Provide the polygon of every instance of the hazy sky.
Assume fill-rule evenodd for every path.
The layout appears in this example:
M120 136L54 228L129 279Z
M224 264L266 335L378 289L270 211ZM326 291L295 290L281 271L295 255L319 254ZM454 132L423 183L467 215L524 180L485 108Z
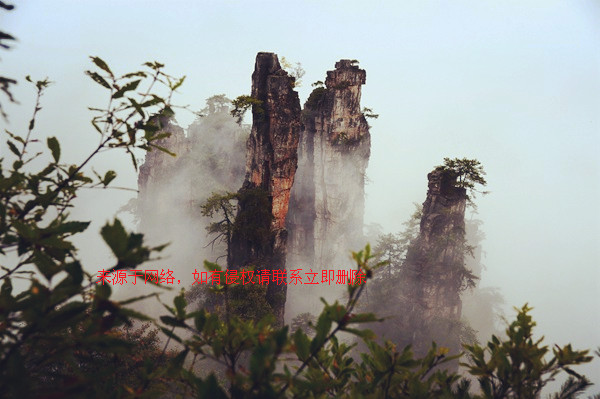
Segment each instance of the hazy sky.
M82 73L92 66L87 56L100 55L119 73L131 72L148 59L162 61L172 75L188 75L175 101L199 110L208 96L224 93L231 98L250 92L250 79L257 51L272 51L302 65L306 72L300 92L302 103L308 98L310 83L322 79L340 58L357 59L368 74L362 102L381 116L372 122L372 153L368 173L366 222L380 223L386 231L397 232L413 210L412 202L424 202L429 171L446 157L474 157L484 164L491 194L477 199L486 234L483 285L499 287L509 306L520 306L527 302L534 307L533 315L548 343L573 343L579 347L600 347L600 20L600 0L541 1L525 0L411 1L370 2L366 1L38 1L15 1L16 11L0 13L0 26L20 39L11 52L1 52L1 74L21 80L14 92L22 105L9 107L10 130L23 131L31 112L33 91L22 78L28 74L35 78L50 77L55 83L46 94L37 134L57 136L64 146L65 158L76 163L97 143L86 106L104 105L103 91ZM84 195L73 214L84 219L94 215L90 241L81 244L92 251L98 230L132 194L112 191ZM116 167L120 175L116 184L136 188L136 176L123 153L102 158L95 166L99 171ZM90 270L105 265L107 255L88 252ZM584 370L600 384L600 359ZM185 128L194 118L185 112L177 117ZM3 138L0 148L4 155L7 147Z

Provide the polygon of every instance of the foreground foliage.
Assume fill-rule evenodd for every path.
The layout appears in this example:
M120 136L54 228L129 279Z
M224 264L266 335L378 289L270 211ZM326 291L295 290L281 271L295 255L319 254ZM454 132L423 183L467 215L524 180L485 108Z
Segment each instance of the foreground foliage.
M170 102L171 93L184 81L163 73L163 65L155 62L144 64L147 69L118 76L99 57L91 57L96 69L85 73L108 93L108 106L104 109L91 109L98 114L90 121L98 136L98 145L80 164L72 165L61 162L61 146L55 137L46 138L47 153L41 150L42 143L34 135L37 114L41 109L41 98L50 83L47 79L33 83L37 92L35 107L25 135L6 131L11 158L2 158L0 164L0 392L9 397L33 397L54 392L61 395L95 393L95 380L114 375L112 367L96 368L98 356L133 354L137 340L118 335L115 328L131 324L130 318L147 319L124 306L136 300L117 302L110 299L111 292L109 284L96 284L96 278L84 272L71 238L87 229L89 222L70 220L69 211L80 189L107 188L117 175L114 171L88 176L86 166L103 151L121 149L130 154L135 167L134 148L148 149L159 148L154 142L166 135L160 132L160 118L173 114ZM142 235L125 231L119 219L102 227L101 235L117 259L107 272L136 268L163 248L144 246ZM168 95L164 98L155 93L165 85ZM38 167L44 159L48 155L46 166Z
M148 69L117 77L103 60L93 57L97 70L87 74L109 94L107 109L97 109L92 124L99 135L99 145L79 166L61 163L61 148L57 138L47 138L49 161L43 168L35 169L32 161L44 156L33 136L36 114L41 110L40 99L49 81L36 81L37 101L26 135L7 132L11 159L2 159L0 173L0 393L7 398L49 397L55 398L80 397L313 398L534 398L546 383L563 371L571 376L556 398L573 398L590 383L570 367L590 361L587 351L574 351L570 345L554 348L551 360L546 359L549 350L532 336L533 323L527 306L520 309L516 321L509 326L505 341L495 336L486 347L466 346L468 362L463 365L479 380L480 390L475 395L469 392L470 382L452 370L451 362L458 359L434 344L424 358L414 358L410 347L398 348L392 343L377 343L372 332L360 325L379 321L374 314L354 311L365 286L349 285L347 303L327 303L314 323L307 319L308 328L275 328L269 315L256 322L239 318L226 310L222 317L205 309L189 312L184 291L175 298L172 306L165 305L168 314L156 321L127 307L132 303L155 295L115 301L109 285L84 272L71 238L87 229L89 222L71 221L68 211L80 189L108 187L117 174L112 171L87 177L85 166L105 149L123 149L133 157L133 148L164 150L153 142L165 136L160 130L160 119L171 115L170 95L184 81L167 76L158 62L145 64ZM115 256L115 263L106 273L136 268L163 248L144 246L142 235L126 231L118 220L104 225L100 234ZM358 269L371 279L376 271L369 245L353 255ZM160 345L156 331L131 327L134 320L151 321L163 335L164 345ZM227 304L230 289L223 284L214 288ZM169 93L165 98L154 93L154 85L165 85ZM368 350L357 354L355 340L363 340ZM208 264L210 270L219 266Z

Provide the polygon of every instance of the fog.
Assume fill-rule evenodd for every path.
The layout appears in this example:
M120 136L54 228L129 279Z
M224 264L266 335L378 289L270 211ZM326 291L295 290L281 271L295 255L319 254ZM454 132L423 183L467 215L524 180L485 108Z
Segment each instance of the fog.
M82 1L16 1L14 12L0 14L2 29L19 38L13 50L2 53L2 75L20 80L13 92L21 104L5 104L11 123L0 121L1 130L23 131L31 115L35 91L24 80L25 74L37 79L48 76L54 83L45 95L35 134L54 135L61 141L64 161L79 163L93 150L97 138L89 122L92 116L86 107L105 106L105 93L82 72L93 67L87 56L99 55L119 74L136 70L145 61L155 60L165 63L170 74L188 76L174 101L200 111L210 96L223 93L230 98L250 93L250 79L257 51L272 51L302 65L306 72L299 91L302 104L311 92L310 83L322 79L340 58L357 59L367 72L367 83L362 89L362 104L381 116L371 122L371 156L367 173L365 223L379 223L385 232L398 232L414 210L412 203L425 200L428 173L446 157L478 158L486 169L489 194L475 199L484 234L481 287L493 287L504 296L506 317L513 317L512 307L530 303L539 336L544 335L547 343L573 343L577 349L599 347L600 339L600 175L600 4L596 1L505 1L337 2L249 2L239 1L217 2ZM100 244L99 229L136 194L122 189L82 193L72 216L94 222L78 242L86 269L91 273L111 265L110 252ZM163 265L203 229L174 217L171 226L155 233L151 240L173 243L166 253ZM113 152L101 155L93 166L97 170L117 169L116 186L137 189L137 176L126 153ZM600 360L577 369L600 384ZM196 114L180 109L176 122L185 129L196 120ZM200 268L206 251L186 260ZM132 229L136 225L132 216L122 211L119 215ZM181 277L182 286L193 283L192 274ZM2 139L2 156L8 150ZM596 385L588 393L599 392Z

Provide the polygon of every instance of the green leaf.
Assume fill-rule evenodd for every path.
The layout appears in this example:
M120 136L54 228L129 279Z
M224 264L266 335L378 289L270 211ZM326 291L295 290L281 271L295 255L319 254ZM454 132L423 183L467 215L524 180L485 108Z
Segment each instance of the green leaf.
M154 294L149 294L138 296L121 301L117 302L121 305L126 305L132 303L137 302L144 299L151 297L157 296L157 293L152 293Z
M137 161L136 161L134 153L127 149L130 155L132 162L133 166L137 173L138 169Z
M297 329L293 336L294 345L296 346L296 353L298 357L301 361L305 361L310 355L310 347L309 349L310 344L309 340L305 333L301 329Z
M119 310L122 315L139 320L147 321L151 321L154 320L150 317L140 312L138 312L134 310L126 308L122 308ZM151 296L153 295L148 295Z
M115 179L117 175L115 174L117 173L112 170L108 170L110 171L107 171L102 181L102 184L105 186L103 187L107 187L110 182Z
M165 101L164 99L156 95L152 94L152 99L146 101L141 104L142 107L147 107L161 103L164 103Z
M142 71L140 71L136 72L128 73L122 76L121 79L125 79L135 77L139 77L146 78L147 76L147 74L146 73Z
M182 293L174 298L174 303L177 316L177 318L181 320L186 319L185 310L187 303L183 291Z
M204 262L204 267L207 271L211 272L216 271L222 271L222 269L220 265L216 263L210 262L206 260Z
M154 70L158 70L164 67L164 64L163 64L156 61L152 62L145 62L143 65L148 67Z
M141 81L142 80L137 80L135 81L129 82L121 88L114 93L112 97L113 99L117 99L123 97L126 92L131 91L136 89Z
M13 133L5 129L5 131L12 139L17 141L23 144L25 144L25 140L20 136Z
M137 112L139 113L142 118L145 118L145 115L143 110L141 106L137 102L135 99L131 98L128 97L128 99Z
M189 352L189 348L185 348L179 353L171 360L170 368L172 372L176 372L182 369L184 362L186 357Z
M164 324L177 327L186 327L186 324L180 320L174 317L170 316L161 316L160 319Z
M49 256L39 250L34 249L33 254L33 262L41 274L49 281L50 281L52 277L60 271L58 264ZM51 237L55 239L57 237ZM55 244L54 242L50 245Z
M95 129L98 133L103 134L102 130L100 128L97 124L95 119L93 119L92 118L91 123Z
M203 309L198 312L198 313L194 319L194 323L196 330L201 331L202 331L206 322L206 313Z
M331 328L332 320L325 310L319 317L317 324L315 328L316 334L311 343L311 347L310 348L312 352L316 351L319 347L323 345L325 342L326 337Z
M120 221L117 218L112 225L108 223L101 229L101 234L104 240L111 249L115 256L119 258L124 255L127 250L128 235Z
M86 74L94 81L104 87L110 90L112 88L111 87L102 76L95 72L89 71L85 71Z
M65 222L61 224L56 228L55 232L59 234L72 234L79 233L85 231L91 222L84 222L72 221L70 222Z
M68 274L54 289L52 293L53 302L57 303L62 301L58 298L64 298L63 295L73 296L79 294L81 290L81 283L83 280L83 272L81 266L78 262L73 262L65 265L64 269Z
M176 157L176 154L170 151L164 147L151 143L150 146L155 148L173 157Z
M344 328L343 331L353 334L365 340L368 340L375 339L375 334L372 330L366 329L363 330L351 328Z
M348 321L348 323L359 323L370 322L381 321L381 319L378 319L375 314L371 313L363 313L359 314L355 314L351 315Z
M181 343L182 342L181 338L180 338L176 335L170 330L164 327L159 327L162 332L169 337Z
M98 57L93 56L91 57L90 57L96 66L108 73L112 76L114 76L112 72L108 66L105 61Z
M12 292L12 284L10 278L6 278L3 283L1 288L0 289L0 296L5 297L10 297Z
M182 85L186 77L187 76L184 76L178 80L173 86L172 84L171 90L174 91Z
M105 300L109 298L111 294L111 288L109 284L97 284L96 287L96 294L97 299Z
M7 145L8 143L9 148L15 155L20 156L20 153L15 144L9 140L7 140Z

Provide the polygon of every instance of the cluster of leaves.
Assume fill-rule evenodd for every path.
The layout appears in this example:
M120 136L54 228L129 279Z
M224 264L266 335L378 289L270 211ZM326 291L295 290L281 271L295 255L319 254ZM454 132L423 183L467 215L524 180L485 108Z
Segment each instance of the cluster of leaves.
M230 112L232 116L236 119L237 123L241 125L245 114L252 107L253 116L255 120L261 120L264 116L265 112L263 106L263 102L260 100L248 95L241 95L231 101L233 108ZM305 72L300 63L296 63L294 67L285 57L282 57L281 62L281 66L289 75L292 79L292 87L299 87L301 84L301 78L304 76Z
M237 211L236 204L238 197L237 193L226 192L228 193L214 193L200 206L202 216L214 218L218 215L221 219L210 223L206 228L208 233L215 236L208 245L214 246L215 243L220 242L224 243L227 249L226 257L228 266L231 260L231 239L235 222L236 212Z
M259 283L258 273L252 275L252 281L247 281L242 284L238 282L234 284L210 285L194 285L189 292L186 293L186 299L193 304L193 308L202 309L215 314L224 320L228 319L231 315L236 315L242 320L252 320L255 322L259 321L268 315L274 314L273 308L268 302L266 298L267 286ZM205 266L209 271L221 270L220 266L214 263L205 261ZM256 270L252 267L248 267L244 270ZM226 295L222 294L226 291Z
M236 122L241 125L243 120L244 116L248 109L252 108L253 113L255 117L259 117L264 114L264 110L262 107L262 101L247 95L241 95L232 101L233 108L230 112L233 117L236 118Z
M456 158L452 159L448 158L444 158L444 164L436 167L436 170L445 171L450 173L457 178L457 187L461 187L466 189L468 193L468 201L470 205L474 206L473 200L475 197L476 193L486 194L489 192L483 191L479 191L478 186L486 186L487 182L484 177L486 174L479 160L463 158L462 159Z
M101 136L99 149L110 148L123 148L129 153L135 168L137 169L137 162L132 150L136 147L149 151L154 148L174 156L170 151L154 143L158 140L168 137L170 133L160 132L164 120L173 116L174 112L171 105L171 95L184 83L185 77L175 78L163 72L164 64L156 62L148 62L144 64L150 71L137 71L117 77L103 60L98 57L91 57L93 62L102 71L86 71L87 75L95 82L110 91L110 98L107 109L89 108L98 113L92 120L92 125ZM152 92L158 83L168 89L168 95L164 98ZM146 79L150 81L146 89L136 92L141 82Z
M236 190L241 186L245 173L245 144L250 130L245 126L240 126L231 115L232 101L222 94L212 96L206 99L206 106L196 114L200 116L188 127L186 136L190 151L179 156L171 172L181 176L191 175L190 182L190 194L197 214L202 215L202 206L215 192L224 193ZM170 172L166 177L157 184L163 187L173 183ZM158 203L152 205L153 195L149 195L143 200L151 202L149 212L152 206L158 206ZM139 215L143 220L144 214Z
M548 346L542 346L543 337L537 340L533 339L533 328L536 324L530 315L531 308L526 304L518 312L517 319L510 324L506 330L507 339L502 341L494 335L485 347L477 345L465 345L470 363L462 363L467 369L471 375L476 377L480 385L482 398L535 398L539 396L543 388L559 374L564 371L570 376L563 385L560 392L556 393L553 398L562 398L575 397L591 384L587 378L575 372L571 366L589 362L593 359L586 350L582 351L573 350L570 344L561 347L557 345L553 348L551 360L547 360Z
M503 398L535 398L539 393L539 389L563 371L572 376L554 397L559 398L574 398L589 385L589 381L572 370L571 366L591 361L586 351L574 351L570 345L555 348L553 358L546 362L547 347L541 346L542 339L533 342L532 329L535 325L529 314L531 309L526 306L518 310L517 320L508 327L505 341L494 336L485 349L477 345L465 346L469 361L462 364L479 382L481 390L472 394L471 381L448 368L448 364L461 356L448 356L448 349L433 344L429 351L421 358L416 359L410 347L399 349L389 340L382 345L376 342L372 331L358 327L363 323L381 321L372 313L353 313L364 286L348 285L348 302L330 304L323 300L324 307L316 322L306 315L299 320L291 334L287 326L274 329L272 316L268 316L257 322L226 314L224 318L203 309L187 314L184 294L176 298L174 307L170 308L171 316L160 318L166 325L171 327L170 336L182 344L183 348L172 362L182 364L190 357L193 364L200 364L207 359L225 369L225 378L220 380L214 371L201 377L191 369L179 368L178 380L185 386L184 392L197 397L232 398L443 398L482 399ZM364 250L353 254L358 267L370 277L375 266L371 266L373 256L368 245ZM351 334L363 342L367 350L357 355L355 345L345 342L338 336L342 331ZM186 341L175 331L180 329L193 335ZM222 286L214 290L227 297L229 287Z
M148 391L166 391L177 384L155 373L158 365L173 358L170 352L163 352L159 339L159 330L151 327L151 323L147 322L138 328L127 326L112 329L99 339L97 345L82 345L74 349L57 346L55 342L63 342L63 335L75 342L81 342L79 338L85 327L83 323L77 324L55 334L42 337L38 340L24 344L21 351L25 356L25 368L30 379L29 385L13 385L7 394L17 397L28 397L33 394L52 393L62 397L78 396L83 393L95 397L127 397L138 388L147 384ZM60 351L68 352L69 356L59 356ZM49 387L60 387L55 391Z
M366 136L353 137L349 137L346 132L340 132L332 139L331 144L337 146L341 146L342 149L346 151L350 150L351 148L360 144Z
M270 225L272 218L269 208L269 200L268 193L260 188L247 188L235 193L230 192L220 193L213 193L200 207L203 216L218 219L207 226L207 232L215 237L207 245L212 245L222 241L226 246L227 265L230 266L232 253L231 244L233 235L237 234L240 238L256 248L267 248L270 242L271 234ZM238 204L244 211L237 214Z
M214 95L206 99L206 106L201 110L197 113L198 116L203 117L216 114L222 112L229 111L232 101L223 94L217 94L219 95Z
M306 102L304 111L307 112L318 110L322 103L328 90L323 86L322 81L317 82L313 83L313 86L317 85L313 90L309 96Z
M171 337L182 343L185 347L176 358L194 357L194 361L209 359L222 365L226 369L227 382L220 385L214 373L202 379L194 374L182 369L182 379L190 390L201 397L222 398L331 397L405 397L420 392L428 392L432 395L452 392L456 389L452 385L459 377L434 368L449 361L445 349L435 347L422 359L415 359L409 347L398 353L393 344L382 346L373 341L373 333L369 330L357 328L360 324L378 320L374 314L353 312L365 285L355 286L349 285L346 305L324 303L324 308L314 325L308 321L315 333L309 336L299 327L290 335L287 327L273 328L273 319L269 316L256 323L252 320L243 321L236 316L228 316L225 320L203 309L189 314L185 310L185 300L182 293L175 301L175 307L170 309L172 315L160 319L174 328L180 328L192 332L192 338L187 341L172 333ZM362 363L356 361L351 350L354 346L341 342L337 336L341 332L350 333L366 341L370 352L361 354ZM373 257L368 245L364 250L353 254L358 267L368 276L372 276L372 268L369 264ZM227 297L229 287L224 286L217 290ZM193 326L186 323L188 319L193 319Z
M155 146L154 141L162 137L155 119L171 113L170 96L183 80L173 79L162 71L162 63L147 63L148 71L139 71L117 77L102 59L91 57L98 70L86 72L97 83L107 90L109 99L107 109L93 109L99 113L91 122L99 136L99 144L79 165L61 163L61 146L54 136L45 141L52 159L37 170L32 161L42 162L43 151L38 151L41 142L33 137L36 118L42 108L40 101L50 83L47 79L34 83L37 93L36 104L26 133L21 135L6 130L7 144L13 159L1 158L0 167L0 391L11 397L34 397L54 391L73 395L94 392L94 374L82 372L82 353L120 354L131 350L131 341L112 333L116 327L131 324L131 318L147 319L143 315L122 306L142 298L118 302L111 299L110 285L96 283L95 277L84 272L71 238L89 227L89 222L70 220L69 211L80 189L108 188L116 176L114 170L88 177L86 170L90 160L105 150L119 148L133 155L133 148L149 149ZM118 219L101 228L101 235L117 260L108 272L124 269L134 269L163 248L144 246L142 234L128 233ZM156 84L168 86L169 94L165 99L154 93ZM135 90L145 82L148 87L140 92ZM12 282L22 282L16 290ZM53 370L49 376L44 370Z
M396 234L389 233L380 235L374 250L377 262L385 262L384 269L387 273L387 277L390 277L399 271L406 257L406 253L411 242L418 236L420 223L422 215L422 206L415 203L415 210L409 219L403 223L404 229ZM382 280L386 277L380 275Z
M367 107L363 107L362 112L365 118L376 119L379 117L379 114L375 114L372 109Z

